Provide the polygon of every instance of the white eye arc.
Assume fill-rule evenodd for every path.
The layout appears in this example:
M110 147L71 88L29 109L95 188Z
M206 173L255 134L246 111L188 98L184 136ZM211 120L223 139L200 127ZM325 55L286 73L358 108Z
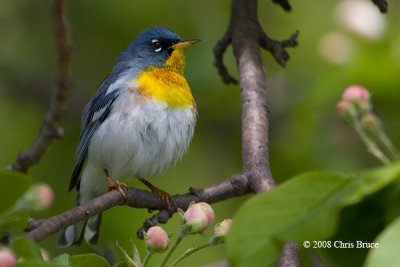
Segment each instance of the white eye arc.
M152 41L152 45L155 52L160 52L162 50L162 46L161 45L157 39L153 39Z

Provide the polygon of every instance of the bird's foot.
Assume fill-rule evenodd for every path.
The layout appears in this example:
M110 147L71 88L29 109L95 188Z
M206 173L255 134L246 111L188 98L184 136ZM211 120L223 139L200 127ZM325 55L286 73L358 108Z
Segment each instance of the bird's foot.
M109 176L107 176L107 182L109 191L114 190L118 190L123 197L125 200L126 198L126 194L127 188L126 184L118 181L119 180L114 180Z
M167 209L170 212L172 212L174 208L174 202L172 196L167 192L156 187L154 188L156 189L151 191L156 194L157 194L164 203L166 203Z
M167 192L155 186L146 180L142 178L139 178L140 181L154 193L158 195L158 197L166 204L168 212L173 212L175 207L173 199L171 195Z

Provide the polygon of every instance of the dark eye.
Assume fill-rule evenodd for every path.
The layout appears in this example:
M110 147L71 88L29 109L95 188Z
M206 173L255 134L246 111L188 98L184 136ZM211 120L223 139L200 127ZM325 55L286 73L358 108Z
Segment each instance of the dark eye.
M162 50L162 46L161 45L157 39L153 39L152 42L152 46L155 52L160 52Z

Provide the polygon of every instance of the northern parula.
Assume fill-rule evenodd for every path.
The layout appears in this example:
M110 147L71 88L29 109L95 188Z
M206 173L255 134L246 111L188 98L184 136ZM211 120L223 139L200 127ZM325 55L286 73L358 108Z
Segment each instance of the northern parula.
M146 179L161 173L181 158L188 148L193 135L197 116L196 105L187 82L184 76L184 68L185 62L184 49L198 42L200 40L182 40L176 33L164 27L157 26L142 31L132 43L122 52L111 73L100 85L96 94L85 107L82 118L80 139L76 153L76 158L69 189L77 188L78 193L76 206L87 202L110 190L106 179L132 178L136 177L153 189L151 184ZM62 232L58 242L59 246L68 246L74 244L80 244L83 238L90 244L94 244L98 241L101 213L84 221L68 227Z

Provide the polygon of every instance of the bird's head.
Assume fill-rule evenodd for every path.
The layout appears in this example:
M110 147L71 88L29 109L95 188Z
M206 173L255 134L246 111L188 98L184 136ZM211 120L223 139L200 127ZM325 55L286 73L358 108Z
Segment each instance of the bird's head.
M117 63L116 68L120 67L123 68L128 67L137 70L143 70L149 67L157 66L158 67L167 67L175 70L179 72L183 72L185 61L183 50L200 41L196 39L183 40L174 32L162 26L157 26L142 31L137 37L122 53Z

